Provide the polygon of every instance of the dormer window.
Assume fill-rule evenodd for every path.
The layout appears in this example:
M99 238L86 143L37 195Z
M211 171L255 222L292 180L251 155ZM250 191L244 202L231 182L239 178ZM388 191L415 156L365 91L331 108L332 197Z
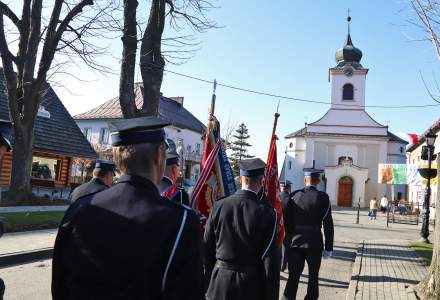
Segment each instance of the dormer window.
M343 95L342 99L345 100L354 100L354 88L352 84L348 83L343 86Z

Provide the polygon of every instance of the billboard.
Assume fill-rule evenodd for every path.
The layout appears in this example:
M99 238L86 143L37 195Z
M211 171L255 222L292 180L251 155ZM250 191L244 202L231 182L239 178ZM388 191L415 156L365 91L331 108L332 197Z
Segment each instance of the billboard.
M378 183L383 184L407 184L415 186L421 186L426 185L427 180L421 177L418 170L421 166L414 164L379 164L378 172L379 170L378 179ZM437 177L430 180L432 185L437 185ZM436 169L437 167L436 163L433 163L431 168Z

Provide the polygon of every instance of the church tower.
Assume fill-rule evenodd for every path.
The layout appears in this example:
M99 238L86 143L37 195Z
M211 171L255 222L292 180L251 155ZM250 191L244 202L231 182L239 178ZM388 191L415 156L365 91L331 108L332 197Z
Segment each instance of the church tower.
M350 33L350 25L351 19L350 15L347 19L348 23L348 34L344 46L336 51L336 66L329 69L329 79L331 83L331 108L336 109L365 109L365 83L368 70L361 65L362 51L354 46L352 40Z

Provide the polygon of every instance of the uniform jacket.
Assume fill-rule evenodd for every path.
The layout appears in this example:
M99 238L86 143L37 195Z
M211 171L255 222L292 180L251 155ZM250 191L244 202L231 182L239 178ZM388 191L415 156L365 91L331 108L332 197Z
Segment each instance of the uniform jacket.
M206 269L210 282L207 293L207 299L211 300L260 299L276 299L278 294L276 287L279 280L279 264L277 260L276 232L277 226L276 212L269 204L262 201L251 191L240 190L233 195L218 201L214 205L207 222L204 239Z
M288 198L283 192L282 199L284 222L286 231L285 246L322 250L324 248L328 251L333 251L334 230L331 210L331 206L328 195L325 192L319 191L314 187L308 187L294 192ZM324 228L325 244L325 248L321 231L322 226Z
M57 235L54 250L52 278L52 291L53 299L135 299L166 300L183 299L194 300L203 299L203 279L201 257L201 236L199 219L193 210L160 197L158 190L152 182L142 177L134 175L123 175L114 186L100 193L78 199L69 209Z
M94 178L88 182L81 185L76 188L75 188L70 197L70 201L73 202L80 198L85 196L94 194L106 189L110 188L99 178L94 177L96 178Z
M182 204L187 205L189 205L189 196L186 191L182 188L179 187L168 178L164 177L162 181L163 183L167 185L167 186L164 191L162 191L161 195L166 198L167 198L172 201Z

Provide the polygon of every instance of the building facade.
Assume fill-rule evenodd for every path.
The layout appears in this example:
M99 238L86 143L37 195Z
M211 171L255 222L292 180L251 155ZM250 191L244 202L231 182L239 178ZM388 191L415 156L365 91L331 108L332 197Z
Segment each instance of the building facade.
M182 178L197 181L200 171L200 166L203 150L205 125L187 110L183 107L184 97L177 97L173 98L161 97L159 108L159 115L171 123L172 125L165 128L166 134L170 138L176 143L177 149L181 156ZM122 113L119 102L119 98L117 97L93 109L75 116L74 118L84 135L102 159L112 159L110 140L109 123L114 120L122 118ZM142 107L143 99L143 85L139 83L135 85L136 104L138 108Z
M331 84L331 107L323 117L316 121L305 125L305 127L286 136L286 153L283 167L282 176L293 183L293 189L299 189L303 187L303 168L314 167L324 170L319 188L327 192L333 205L348 207L356 206L359 200L362 207L368 206L370 200L374 197L380 199L384 194L391 195L391 187L384 185L378 184L378 164L383 163L406 163L405 149L407 142L388 131L388 127L377 122L366 112L365 107L366 81L368 70L361 65L362 51L353 45L349 32L345 44L336 54L336 66L329 69L329 80ZM405 194L406 186L398 186L397 191L402 198Z

